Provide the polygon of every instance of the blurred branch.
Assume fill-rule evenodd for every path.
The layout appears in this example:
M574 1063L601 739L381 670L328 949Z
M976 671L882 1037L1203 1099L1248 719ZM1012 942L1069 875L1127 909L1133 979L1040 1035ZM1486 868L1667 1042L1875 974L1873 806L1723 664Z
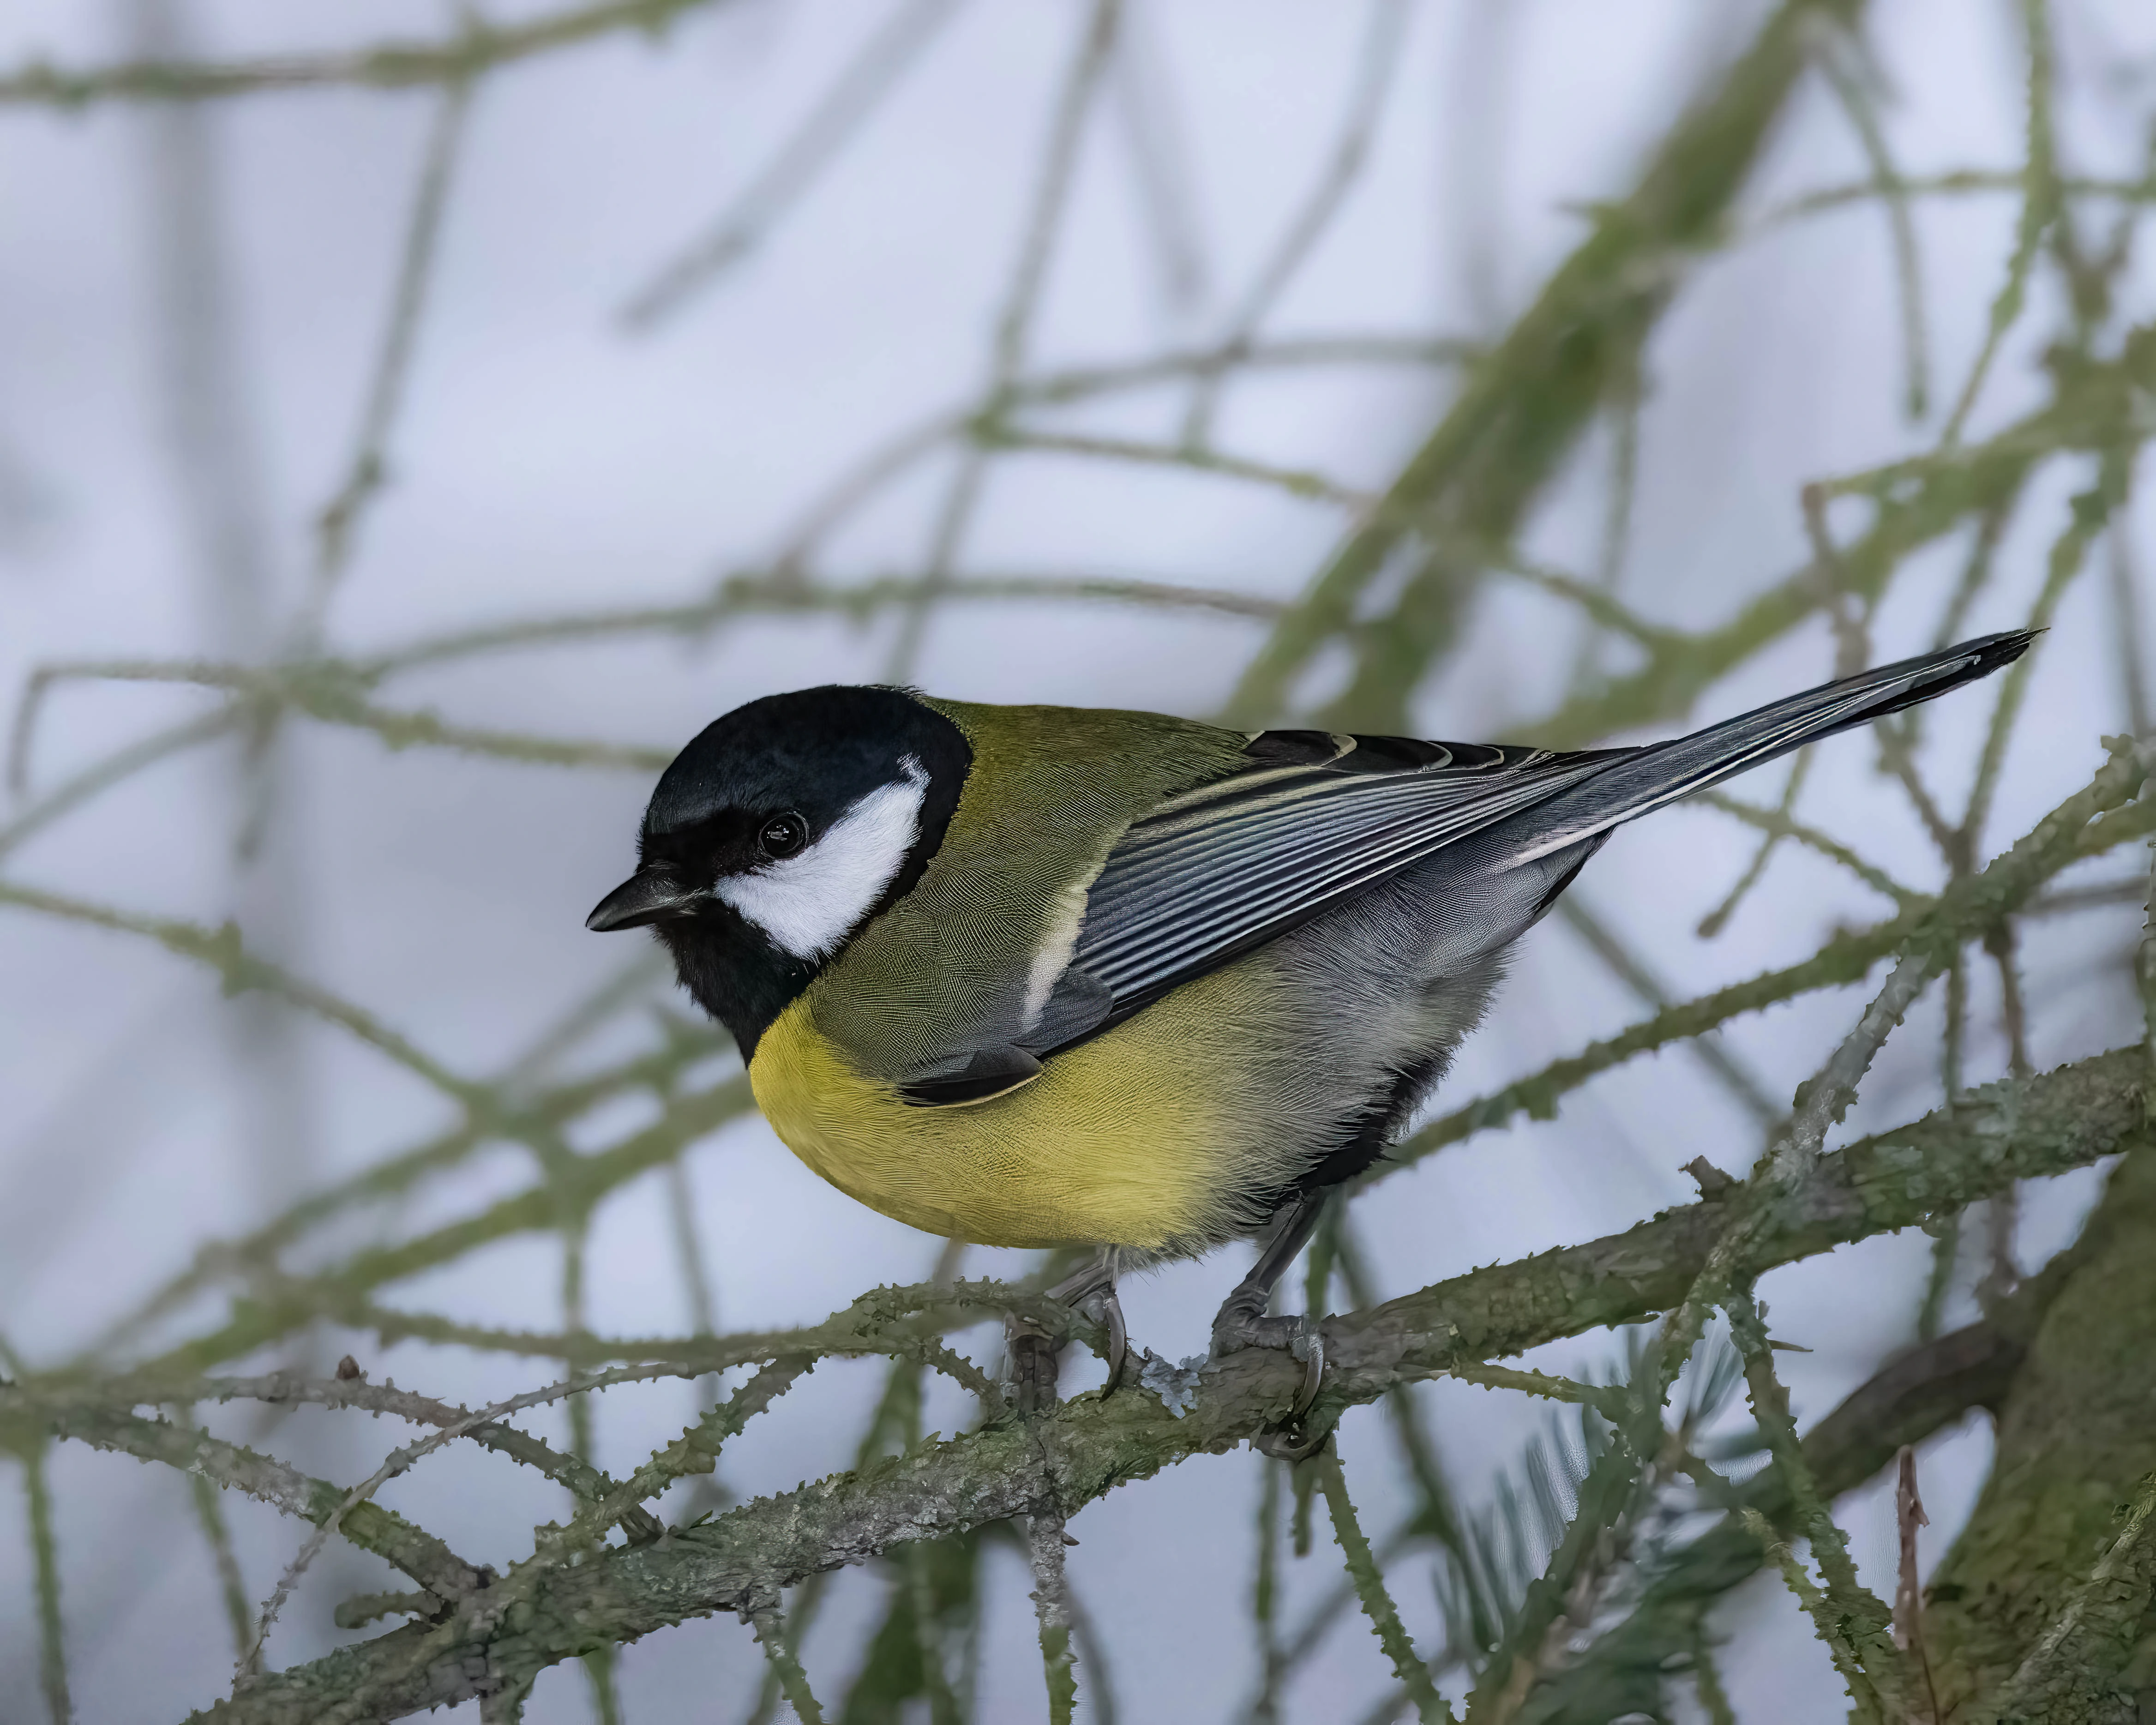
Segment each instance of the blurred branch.
M1848 117L1872 169L1871 187L1885 207L1889 221L1907 370L1904 408L1911 419L1922 418L1928 410L1929 367L1921 263L1911 211L1908 183L1893 160L1879 113L1878 69L1861 38L1852 33L1827 41L1819 58L1821 68Z
M247 715L229 706L170 727L109 753L52 788L0 829L0 858L97 796L158 762L239 730ZM18 791L27 785L27 713L32 685L26 681L23 712L13 733L17 747L11 758L11 782Z
M459 80L444 92L424 150L419 176L393 282L389 310L344 480L316 521L317 552L314 577L290 637L300 653L317 648L329 607L354 552L359 521L388 479L388 444L406 392L433 275L450 184L462 150L472 92L470 83Z
M2152 430L2137 404L2156 383L2156 326L2143 326L2128 332L2115 357L2077 363L2061 375L2055 399L1982 443L1895 463L1829 484L1830 493L1868 495L1876 504L1870 529L1838 552L1847 592L1861 600L1876 599L1903 559L1996 501L2015 495L2032 469L2067 451L2132 451L2146 442ZM1638 669L1568 698L1550 716L1517 728L1543 747L1571 748L1637 726L1681 720L1711 684L1815 614L1825 601L1811 562L1749 600L1727 624L1664 642Z
M1363 170L1402 57L1401 45L1410 11L1404 0L1371 0L1346 108L1337 135L1316 182L1290 216L1284 230L1225 322L1219 351L1225 356L1245 349L1341 211ZM1193 451L1207 447L1224 368L1217 367L1197 372L1180 442Z
M1714 90L1670 130L1628 198L1599 211L1593 230L1466 382L1435 429L1402 470L1387 494L1388 516L1354 531L1245 670L1229 709L1238 722L1271 723L1286 710L1295 679L1323 644L1348 629L1363 593L1412 535L1403 518L1419 512L1475 541L1506 542L1609 393L1636 372L1636 352L1658 320L1686 259L1708 246L1810 55L1809 35L1817 19L1855 18L1860 0L1787 0ZM1424 557L1382 627L1362 635L1352 687L1327 711L1343 729L1404 730L1406 698L1455 629L1471 573L1440 551Z
M1253 1349L1208 1366L1193 1404L1178 1415L1144 1394L1081 1397L1031 1421L1007 1419L885 1463L741 1507L650 1547L607 1548L577 1568L549 1569L520 1610L513 1637L468 1602L441 1624L407 1627L274 1676L198 1717L223 1722L300 1721L332 1697L355 1718L383 1719L466 1699L578 1651L596 1631L620 1640L714 1609L752 1609L776 1589L906 1540L950 1533L1034 1511L1044 1487L1066 1516L1116 1485L1257 1434L1287 1411L1301 1382L1299 1363ZM1745 1276L1985 1197L2010 1180L2046 1177L2152 1141L2140 1095L2144 1059L2138 1044L2045 1076L1980 1089L1955 1109L1820 1157L1804 1183L1754 1218L1735 1270ZM1380 1396L1394 1384L1666 1310L1693 1281L1732 1221L1731 1200L1718 1196L1597 1242L1481 1271L1326 1323L1331 1373L1320 1406L1329 1412Z
M594 612L505 623L436 637L385 655L367 667L388 673L487 652L645 634L704 638L724 620L737 617L830 614L864 622L881 612L916 601L926 588L926 578L891 576L842 584L813 583L778 575L742 573L726 577L706 601L680 605ZM1278 602L1224 589L1132 578L1045 574L970 574L950 578L941 588L943 603L1086 603L1199 611L1265 620L1279 615Z
M2097 484L2071 499L2068 526L2054 542L2048 557L2046 578L2030 614L2030 629L2047 630L2068 588L2084 567L2092 546L2102 536L2112 516L2124 497L2128 464L2122 454L2108 450L2098 459ZM2035 668L2026 655L2001 677L1976 773L1957 838L1958 854L1965 859L1980 842L2015 723Z
M2026 192L2027 178L2025 170L2012 168L1991 170L1966 169L1927 176L1897 176L1897 188L1902 198L1951 197ZM1840 209L1890 194L1876 177L1867 181L1825 187L1794 198L1774 208L1762 220L1763 227ZM2100 198L2127 203L2156 202L2156 178L2127 180L2080 176L2058 176L2055 182L2059 195L2066 198Z
M988 447L1182 468L1195 472L1245 480L1284 490L1300 498L1367 509L1377 501L1313 470L1283 467L1212 449L1096 435L999 429L983 433L983 440Z
M1575 893L1559 899L1558 913L1601 962L1640 1002L1658 1011L1670 1005L1668 993L1651 970ZM1766 1094L1758 1079L1730 1054L1719 1036L1709 1030L1692 1040L1697 1060L1741 1106L1764 1127L1779 1122L1782 1111Z
M1184 116L1168 85L1164 55L1148 31L1150 14L1141 8L1125 17L1115 45L1111 69L1116 117L1121 122L1131 166L1134 193L1143 217L1166 307L1173 316L1186 315L1199 305L1207 292L1209 272L1204 243L1201 207L1193 188L1191 155L1181 121ZM1080 1618L1073 1620L1082 1642L1086 1634ZM1096 1712L1100 1711L1100 1691L1096 1686Z
M562 1176L501 1200L477 1215L439 1227L413 1239L359 1250L339 1267L310 1278L264 1278L220 1327L174 1348L144 1368L152 1374L189 1376L317 1318L337 1318L366 1310L365 1296L377 1287L449 1261L478 1246L523 1232L557 1230L566 1212L590 1208L617 1187L665 1163L687 1146L752 1106L746 1080L738 1078L674 1098L658 1120L602 1151L572 1158ZM386 1335L424 1335L431 1321L424 1314L383 1314L379 1326Z
M755 249L788 207L799 199L875 113L919 57L957 13L962 0L907 0L887 18L841 70L803 121L711 226L657 270L622 306L619 321L631 331L647 331L678 312L686 300Z
M1345 1565L1366 1616L1395 1675L1413 1698L1418 1717L1426 1725L1454 1725L1455 1714L1434 1686L1428 1668L1414 1650L1355 1513L1336 1449L1328 1443L1306 1465L1316 1470Z
M1851 872L1864 883L1906 911L1918 901L1922 895L1902 885L1832 837L1791 817L1785 809L1765 809L1722 792L1711 791L1699 794L1697 802L1723 812L1766 834L1768 839L1787 838L1803 845Z
M147 937L177 955L205 964L218 973L228 996L261 989L346 1030L442 1091L467 1105L485 1108L487 1099L483 1087L456 1076L410 1041L368 1013L315 984L300 979L246 950L236 925L228 922L214 930L177 920L131 914L0 880L0 902L60 919Z
M1075 368L1012 380L1001 397L1004 420L1021 407L1066 405L1128 390L1139 390L1209 371L1232 368L1258 371L1339 366L1449 365L1469 362L1477 352L1469 343L1443 338L1369 335L1285 338L1265 342L1179 350L1123 362ZM774 561L779 576L798 572L827 537L887 484L952 439L972 437L994 405L976 402L937 414L887 439L821 493L786 536Z
M242 698L246 708L212 715L150 739L49 793L41 803L0 829L0 855L32 832L159 758L240 727L260 709L290 706L321 721L374 731L393 747L433 746L544 764L657 770L670 755L615 745L564 741L449 725L430 712L398 711L371 706L364 693L389 675L477 655L643 634L704 638L727 619L762 615L838 614L864 621L883 610L914 603L927 588L926 578L886 577L843 586L816 585L781 577L744 573L726 577L707 600L686 604L596 611L502 623L444 634L366 659L302 658L263 668L206 660L115 660L58 662L38 667L24 682L11 740L10 779L24 785L37 724L52 689L79 680L160 682L225 690ZM1122 578L989 574L952 578L940 590L949 602L1095 603L1199 610L1265 620L1281 614L1278 603L1228 590Z
M26 686L21 742L43 691L63 681L86 680L175 684L225 691L235 698L229 728L261 724L287 709L323 722L372 732L392 749L423 746L534 764L649 772L663 769L671 752L608 743L552 738L451 724L429 711L386 709L367 700L365 691L383 672L333 660L316 659L261 668L200 660L81 662L41 667Z
M61 1606L61 1582L53 1520L53 1502L45 1469L45 1445L41 1440L20 1446L37 1609L40 1685L51 1725L69 1725L74 1716L69 1680L64 1620Z
M0 77L0 103L80 107L109 100L198 101L256 93L355 86L391 90L465 83L495 69L629 30L656 39L682 15L712 4L714 0L603 0L603 3L569 8L512 24L494 25L467 12L456 34L434 42L387 42L369 47L316 54L295 54L229 62L146 59L74 71L37 59Z
M348 1541L382 1558L443 1601L460 1598L483 1584L480 1569L458 1557L437 1538L393 1513L366 1502L344 1508L347 1494L326 1481L309 1477L280 1461L212 1436L200 1430L113 1411L80 1409L37 1415L39 1424L54 1436L160 1462L254 1497L288 1514L324 1527L335 1520ZM0 1409L11 1413L12 1395L0 1398Z
M981 392L981 418L991 419L1004 410L1006 393L1022 372L1055 247L1065 221L1086 125L1114 47L1122 17L1122 0L1091 0L1087 17L1061 80L1053 107L1017 252L996 319L986 379ZM978 438L962 450L937 517L926 556L925 590L902 614L886 680L901 682L910 680L937 596L952 573L979 501L990 452Z
M2006 277L1993 302L1981 347L1940 436L1942 447L1956 445L2005 337L2022 313L2029 277L2046 231L2063 212L2057 184L2051 118L2054 69L2048 0L2020 0L2026 44L2026 158L2022 172L2022 208Z

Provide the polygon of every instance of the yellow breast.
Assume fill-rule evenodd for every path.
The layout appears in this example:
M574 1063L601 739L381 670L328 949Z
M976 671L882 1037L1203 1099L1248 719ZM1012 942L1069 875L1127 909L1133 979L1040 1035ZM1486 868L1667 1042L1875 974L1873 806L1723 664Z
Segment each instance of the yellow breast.
M927 1109L906 1103L891 1084L862 1075L816 1026L810 994L793 1002L760 1040L749 1074L758 1104L781 1139L818 1174L883 1214L930 1232L991 1245L1116 1245L1155 1251L1215 1230L1232 1198L1232 1102L1239 1060L1208 978L1187 986L1113 1029L1055 1057L1040 1076L1019 1090L973 1106Z

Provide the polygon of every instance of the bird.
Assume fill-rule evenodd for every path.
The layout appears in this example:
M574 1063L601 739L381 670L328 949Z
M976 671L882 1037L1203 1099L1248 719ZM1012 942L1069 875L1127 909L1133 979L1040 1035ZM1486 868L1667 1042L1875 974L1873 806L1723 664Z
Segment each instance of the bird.
M825 686L757 698L708 725L663 770L640 822L635 870L588 914L593 931L649 928L671 954L680 984L737 1042L757 1103L778 1137L816 1174L891 1219L982 1245L1085 1248L1083 1267L1047 1291L1104 1326L1112 1391L1128 1351L1116 1281L1125 1272L1255 1238L1256 1261L1224 1301L1212 1328L1214 1353L1285 1348L1306 1365L1299 1412L1322 1384L1322 1340L1308 1318L1267 1315L1271 1288L1310 1237L1329 1194L1385 1157L1487 1011L1509 953L1620 825L1813 742L1928 701L2018 660L2033 634L1994 634L1827 683L1666 742L1576 752L1286 728L1248 733L1147 711L969 703L893 686ZM1012 1367L1023 1409L1055 1397L1054 1340L1023 1323L1013 1328Z

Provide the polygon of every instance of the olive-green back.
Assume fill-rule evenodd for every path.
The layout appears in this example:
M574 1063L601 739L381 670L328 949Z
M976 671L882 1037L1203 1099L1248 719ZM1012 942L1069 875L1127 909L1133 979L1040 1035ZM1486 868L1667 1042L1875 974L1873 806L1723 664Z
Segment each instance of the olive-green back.
M1126 711L983 705L923 699L957 726L973 752L973 767L942 845L916 886L858 935L805 997L819 1030L841 1046L865 1073L896 1081L983 1045L1016 1036L1037 954L1052 935L1075 940L1086 891L1123 830L1166 798L1249 765L1244 735L1159 715Z

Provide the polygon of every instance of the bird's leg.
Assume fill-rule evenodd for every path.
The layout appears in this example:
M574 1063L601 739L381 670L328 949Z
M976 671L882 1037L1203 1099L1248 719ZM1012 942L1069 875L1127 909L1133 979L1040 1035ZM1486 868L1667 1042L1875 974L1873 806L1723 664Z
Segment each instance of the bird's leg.
M1306 1363L1305 1383L1293 1411L1298 1418L1314 1402L1322 1383L1325 1363L1322 1343L1315 1317L1268 1316L1265 1310L1276 1283L1307 1241L1324 1209L1325 1193L1302 1193L1281 1209L1275 1227L1251 1270L1230 1293L1213 1322L1213 1348L1216 1358L1251 1348L1283 1348Z
M1045 1291L1046 1297L1094 1316L1108 1329L1107 1378L1103 1394L1112 1393L1120 1382L1127 1351L1127 1332L1116 1288L1118 1253L1115 1247L1103 1247L1092 1262ZM1058 1343L1036 1326L1014 1316L1006 1325L1010 1358L1010 1373L1019 1410L1025 1414L1053 1404L1056 1399Z
M1030 1321L1014 1312L1005 1317L1009 1376L1013 1404L1022 1416L1053 1406L1057 1400L1058 1342Z

